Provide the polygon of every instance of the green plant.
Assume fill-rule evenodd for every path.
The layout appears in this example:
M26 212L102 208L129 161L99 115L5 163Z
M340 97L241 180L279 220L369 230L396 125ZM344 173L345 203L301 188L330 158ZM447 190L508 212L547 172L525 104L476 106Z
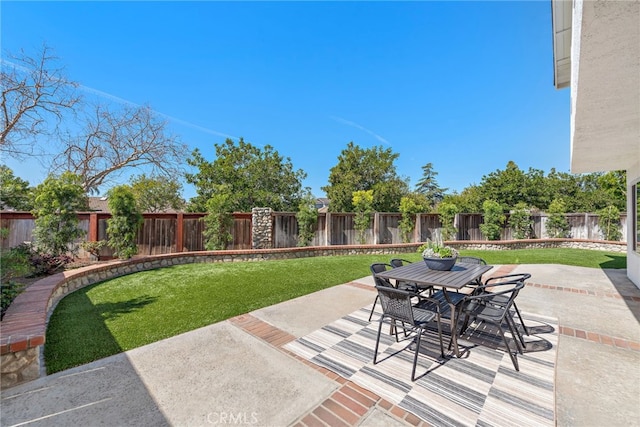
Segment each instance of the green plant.
M138 230L143 222L143 218L138 209L134 195L129 186L125 185L121 185L113 188L108 192L108 205L112 215L107 221L107 235L109 236L108 243L118 257L122 259L126 259L130 258L137 253L138 248L136 243Z
M486 238L488 240L499 240L501 232L506 216L504 215L502 206L498 202L491 200L487 200L483 202L483 209L484 213L483 217L484 223L479 225L480 230Z
M599 226L604 236L605 240L615 241L619 241L622 235L620 229L620 211L614 206L609 206L602 209L597 212L599 216Z
M427 242L420 246L417 250L423 257L428 258L450 258L458 255L458 251L454 248L449 246L444 246L438 243L434 242Z
M208 250L225 250L233 238L231 231L233 226L232 203L231 195L226 191L218 191L207 201L206 206L208 214L203 218L205 225L205 229L203 233L205 241L205 248Z
M298 246L308 246L313 239L316 232L314 232L318 217L318 212L315 206L315 200L309 192L303 199L299 205L296 217L298 225Z
M366 237L365 233L371 222L371 214L373 211L373 190L362 190L360 191L354 191L352 195L352 201L356 214L354 224L357 234L357 242L361 244L366 244Z
M565 213L566 211L564 202L559 199L554 199L550 204L547 212L549 215L546 222L546 226L547 234L552 238L564 238L569 237L569 233L570 227L566 218Z
M77 251L77 245L73 242L86 233L78 227L79 222L76 212L86 210L88 206L87 198L82 186L82 182L80 177L70 172L65 172L58 177L52 176L47 177L44 182L35 188L34 193L33 214L36 218L33 233L35 240L35 245L39 252L55 256L63 255L70 251L74 255Z
M412 241L413 233L415 229L416 215L422 212L426 212L429 208L429 203L425 195L418 193L412 193L401 198L400 203L400 210L402 217L399 223L399 227L401 232L402 241L408 243Z
M1 312L3 315L13 300L24 288L23 284L16 282L15 279L29 274L31 270L29 262L29 254L19 247L15 247L7 250L0 250L0 306Z
M106 246L107 242L103 240L98 241L83 241L80 245L82 249L90 254L97 259L99 259L101 250Z
M456 238L457 229L454 225L455 217L459 212L458 208L454 203L443 202L438 205L437 211L440 217L440 221L442 225L442 236L443 240L451 240Z
M533 222L530 215L527 205L523 202L519 202L511 212L509 219L509 225L513 230L515 239L525 239L530 236L531 228Z

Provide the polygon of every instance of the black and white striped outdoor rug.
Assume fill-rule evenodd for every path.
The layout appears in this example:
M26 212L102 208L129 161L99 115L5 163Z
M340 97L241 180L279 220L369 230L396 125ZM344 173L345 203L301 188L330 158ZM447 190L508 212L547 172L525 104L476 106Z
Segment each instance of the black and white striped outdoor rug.
M387 325L383 326L377 365L372 363L378 324L379 313L368 323L370 306L363 308L303 337L289 343L285 347L296 354L318 365L323 366L373 392L435 426L553 426L555 422L554 384L557 341L557 320L523 314L531 335L525 336L526 348L523 355L517 355L521 371L516 372L497 332L483 325L472 325L460 343L466 351L461 358L449 356L443 360L440 356L437 334L423 336L416 374L419 378L414 382L410 380L415 346L410 338L396 342ZM445 337L445 351L449 337L448 333ZM492 346L477 345L481 341Z

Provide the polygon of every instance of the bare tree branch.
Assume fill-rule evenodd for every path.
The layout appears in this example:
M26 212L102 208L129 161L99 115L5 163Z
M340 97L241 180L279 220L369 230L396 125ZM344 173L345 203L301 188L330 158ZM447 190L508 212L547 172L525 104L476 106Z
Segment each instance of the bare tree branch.
M86 119L83 132L76 137L67 137L62 142L65 148L53 161L53 171L69 170L82 176L84 189L89 192L96 192L100 186L117 177L125 170L144 168L152 174L175 178L182 173L181 166L184 162L184 157L187 152L186 146L176 137L166 133L166 122L159 120L148 106L137 107L125 106L118 110L112 110L97 104L91 116Z
M65 113L72 112L81 99L76 89L78 84L68 80L64 76L62 68L54 68L57 57L53 56L52 49L44 45L36 58L29 57L22 50L18 56L8 53L3 55L0 81L2 89L0 111L2 126L0 130L0 152L18 159L31 154L38 137L45 135L49 136L58 132Z

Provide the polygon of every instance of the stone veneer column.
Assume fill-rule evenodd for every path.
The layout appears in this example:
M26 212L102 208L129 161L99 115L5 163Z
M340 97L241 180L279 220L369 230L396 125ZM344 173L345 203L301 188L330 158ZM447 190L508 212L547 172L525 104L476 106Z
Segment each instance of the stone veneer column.
M272 249L272 208L252 208L252 249Z

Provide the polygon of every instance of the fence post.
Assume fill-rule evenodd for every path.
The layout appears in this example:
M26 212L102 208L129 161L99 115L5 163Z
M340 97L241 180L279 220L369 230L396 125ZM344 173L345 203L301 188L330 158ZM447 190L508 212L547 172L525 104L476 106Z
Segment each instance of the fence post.
M379 228L380 220L380 216L379 212L375 212L374 214L373 231L373 244L378 244L379 240L379 236L380 232Z
M332 225L331 224L332 216L330 212L326 212L325 223L325 227L324 240L323 245L326 246L330 246L331 244L330 240L331 230Z
M420 242L421 232L421 214L417 213L416 216L414 230L413 242Z
M91 213L89 216L89 228L88 241L98 241L98 217L97 213Z
M182 212L178 212L180 213L177 213L176 222L176 237L175 235L176 243L176 252L183 252L183 233L184 219L184 215Z
M252 243L253 249L271 249L273 246L272 225L273 225L271 208L252 208Z

